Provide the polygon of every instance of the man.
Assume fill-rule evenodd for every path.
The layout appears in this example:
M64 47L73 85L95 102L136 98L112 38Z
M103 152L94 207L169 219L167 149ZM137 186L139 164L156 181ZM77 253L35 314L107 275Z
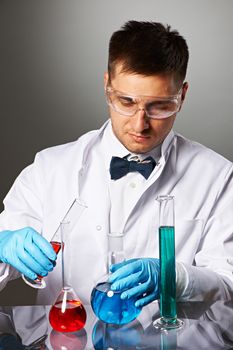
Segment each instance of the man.
M229 299L233 296L232 258L233 244L232 240L233 224L233 164L221 156L201 145L186 139L172 130L175 119L183 104L188 87L185 79L188 60L188 49L184 38L167 26L157 23L130 21L112 35L110 40L108 70L104 77L104 85L110 118L100 130L89 132L75 142L45 150L37 154L35 161L20 174L4 201L5 209L0 217L0 233L1 284L3 288L8 280L19 275L18 271L35 280L37 273L46 277L47 288L38 292L38 303L52 303L60 288L61 278L60 263L53 269L56 256L49 243L71 203L76 197L76 229L70 233L69 253L66 262L68 266L70 282L84 303L89 301L91 291L97 280L106 270L107 232L123 232L126 262L112 267L112 289L124 289L121 298L138 297L137 306L141 307L158 298L159 263L158 240L158 209L155 204L155 197L167 194L175 196L177 277L177 295L179 300Z

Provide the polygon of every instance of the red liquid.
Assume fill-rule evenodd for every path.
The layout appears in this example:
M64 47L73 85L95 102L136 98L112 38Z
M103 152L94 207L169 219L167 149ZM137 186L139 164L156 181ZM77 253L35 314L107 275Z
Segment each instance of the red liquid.
M50 243L52 246L56 254L58 254L61 248L61 242L53 241L50 242ZM43 277L39 275L37 275L37 279L35 279L40 281ZM63 244L63 249L64 247L64 242Z
M53 241L50 242L50 243L52 246L56 254L58 254L61 248L61 242ZM64 247L64 242L63 244L63 249Z
M54 330L56 330L62 332L72 332L77 331L83 328L85 324L86 320L86 312L82 304L79 300L67 300L66 303L66 307L63 313L62 310L62 301L59 301L54 304L51 309L49 315L49 319L50 323Z

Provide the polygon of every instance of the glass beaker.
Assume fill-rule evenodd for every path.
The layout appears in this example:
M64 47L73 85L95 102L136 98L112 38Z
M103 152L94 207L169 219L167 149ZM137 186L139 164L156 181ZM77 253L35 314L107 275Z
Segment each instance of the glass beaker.
M174 197L169 195L164 195L156 198L159 204L159 245L160 267L160 313L161 317L153 322L155 328L166 330L183 327L183 322L177 318L176 305L176 280L175 257L175 238L174 215Z
M137 307L134 305L138 298L130 298L126 300L122 300L120 297L123 290L119 290L115 291L111 290L111 283L108 282L108 278L110 273L110 265L118 263L124 261L123 237L123 233L113 233L108 233L108 274L102 277L92 291L91 296L91 305L93 310L95 314L100 320L104 322L118 325L122 325L128 323L132 321L138 316L142 309Z
M31 279L22 274L22 277L25 283L32 287L36 289L42 289L46 287L46 283L42 276L38 275L36 279L34 280ZM50 243L52 246L56 254L57 254L60 252L61 248L61 236L60 232L61 228L60 225L52 237ZM73 213L75 210L77 200L75 199L72 203L65 215L63 219L63 222L66 222L64 221L69 219L67 218L73 215L74 217L74 213Z
M66 243L69 238L70 229L70 222L62 222L60 225L60 239L62 243L63 248L61 252L62 254L62 288L55 302L52 306L49 313L49 319L50 323L54 330L61 332L74 332L79 330L83 328L86 322L86 311L82 303L78 297L76 293L72 287L69 282L71 279L68 273L70 271L69 266L66 266L64 256L68 254L67 250L69 250L69 244Z

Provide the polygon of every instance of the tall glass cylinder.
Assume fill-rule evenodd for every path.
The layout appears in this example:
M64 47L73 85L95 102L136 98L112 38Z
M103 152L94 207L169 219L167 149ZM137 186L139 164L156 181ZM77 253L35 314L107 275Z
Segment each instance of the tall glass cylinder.
M156 328L170 329L182 327L182 321L177 319L176 306L176 279L175 256L175 231L174 208L174 197L169 195L164 195L157 198L159 206L159 246L160 268L160 313L161 317L153 323Z

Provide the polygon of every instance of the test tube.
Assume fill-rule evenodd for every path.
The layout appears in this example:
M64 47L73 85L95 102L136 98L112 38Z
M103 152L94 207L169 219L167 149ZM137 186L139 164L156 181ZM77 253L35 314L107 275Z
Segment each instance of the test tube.
M176 280L175 257L175 237L174 202L174 197L169 195L158 196L157 200L159 204L159 246L160 268L160 313L161 317L153 322L156 328L167 329L180 328L183 323L181 320L177 319L176 304Z

